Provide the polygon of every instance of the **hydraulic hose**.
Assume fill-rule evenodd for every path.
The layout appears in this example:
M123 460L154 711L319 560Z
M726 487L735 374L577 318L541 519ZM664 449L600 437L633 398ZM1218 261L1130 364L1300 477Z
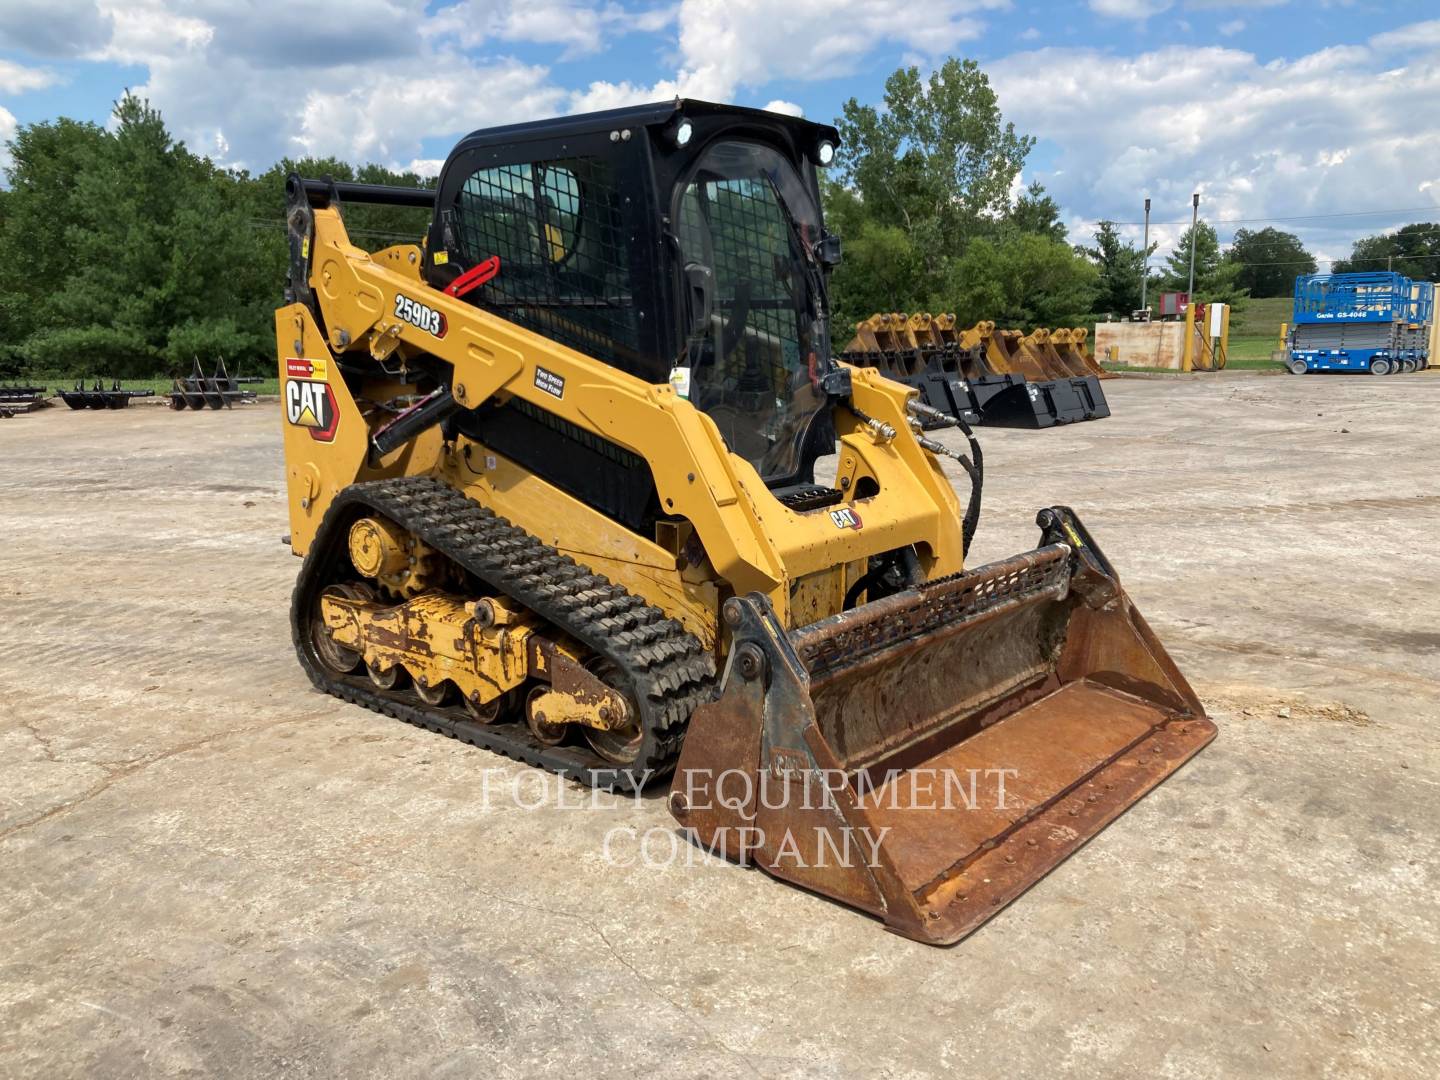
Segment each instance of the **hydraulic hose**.
M372 450L377 459L386 455L463 408L454 397L448 387L442 386L399 414L373 434L371 441Z
M950 457L958 462L970 478L971 491L962 523L962 555L967 555L978 526L982 501L984 470L982 449L969 424L962 418L943 413L912 399L906 405L911 414L917 440L923 448L938 456ZM971 457L951 450L939 442L923 435L920 430L922 423L935 427L958 427L966 437L971 451Z

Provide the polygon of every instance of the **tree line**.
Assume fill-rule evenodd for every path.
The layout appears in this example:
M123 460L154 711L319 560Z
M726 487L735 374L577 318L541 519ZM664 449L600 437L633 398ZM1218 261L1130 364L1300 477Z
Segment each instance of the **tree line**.
M110 128L66 118L21 126L10 143L9 188L0 194L0 377L32 373L140 377L188 373L196 357L209 369L218 356L249 374L269 374L274 365L274 309L281 303L287 256L283 185L288 172L420 187L423 178L370 165L357 169L337 159L285 159L259 175L219 167L172 138L156 108L129 93L116 104ZM359 244L373 239L375 248L420 237L429 215L401 208L358 206L347 209L347 224Z
M210 364L217 355L268 373L273 345L273 315L285 277L284 179L288 172L420 187L424 179L371 164L357 168L336 159L285 159L259 174L219 167L171 137L158 110L128 92L117 104L109 127L64 118L21 126L11 141L7 185L0 194L0 376L28 372L152 376L187 372L194 357ZM1038 184L1014 191L1035 142L1004 119L989 80L974 61L950 59L926 78L914 66L895 71L885 83L882 107L846 101L840 119L841 151L822 183L828 228L844 238L845 255L833 278L835 345L843 349L856 321L878 311L953 311L964 326L983 319L1014 327L1078 325L1131 314L1140 304L1142 274L1153 254L1124 239L1115 223L1102 221L1086 243L1069 238L1058 203ZM1195 231L1196 297L1241 304L1247 296L1288 296L1294 276L1317 268L1297 236L1272 228L1241 230L1223 252L1213 226L1201 221ZM1420 279L1440 277L1440 226L1416 225L1359 241L1339 270L1397 269ZM421 237L428 212L401 208L347 207L347 225L355 241L376 248ZM1189 282L1189 229L1169 256L1150 268L1149 299Z

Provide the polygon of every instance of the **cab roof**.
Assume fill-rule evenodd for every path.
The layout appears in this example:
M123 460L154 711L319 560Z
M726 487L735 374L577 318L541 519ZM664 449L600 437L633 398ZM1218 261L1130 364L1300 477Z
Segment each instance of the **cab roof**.
M452 156L462 151L503 143L546 138L564 138L617 129L664 126L680 114L695 119L717 117L729 117L754 124L767 124L786 128L803 141L831 140L838 143L838 133L833 126L767 110L688 99L677 98L669 101L539 120L477 130L465 136L452 151Z

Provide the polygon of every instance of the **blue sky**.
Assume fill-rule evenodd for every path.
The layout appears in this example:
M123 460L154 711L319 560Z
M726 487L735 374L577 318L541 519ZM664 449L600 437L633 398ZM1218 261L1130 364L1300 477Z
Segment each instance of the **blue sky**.
M65 115L104 122L113 99L129 86L149 96L188 145L226 164L262 169L279 157L311 151L432 170L459 133L490 124L680 94L794 111L829 121L848 97L878 103L885 75L903 63L931 68L948 55L974 57L990 75L1006 117L1040 140L1023 177L1042 181L1061 203L1075 239L1083 239L1100 217L1135 221L1144 195L1153 197L1157 223L1185 219L1194 189L1226 239L1242 223L1254 229L1281 217L1325 258L1345 255L1354 236L1440 216L1440 83L1440 3L1357 0L944 0L681 0L671 4L550 0L104 0L0 0L0 140L21 124ZM1161 223L1153 235L1167 245L1181 228Z

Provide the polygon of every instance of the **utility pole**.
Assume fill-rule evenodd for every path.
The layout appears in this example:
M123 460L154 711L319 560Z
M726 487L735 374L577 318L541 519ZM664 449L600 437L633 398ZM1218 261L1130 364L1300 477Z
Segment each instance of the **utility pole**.
M1190 303L1193 303L1195 267L1196 239L1198 220L1198 208L1201 196L1195 192L1192 196L1192 221L1190 255L1189 276L1189 290L1187 294Z
M1149 219L1151 208L1151 199L1147 197L1144 201L1144 226L1142 246L1142 281L1141 310L1148 310L1146 301L1148 281L1148 237Z

